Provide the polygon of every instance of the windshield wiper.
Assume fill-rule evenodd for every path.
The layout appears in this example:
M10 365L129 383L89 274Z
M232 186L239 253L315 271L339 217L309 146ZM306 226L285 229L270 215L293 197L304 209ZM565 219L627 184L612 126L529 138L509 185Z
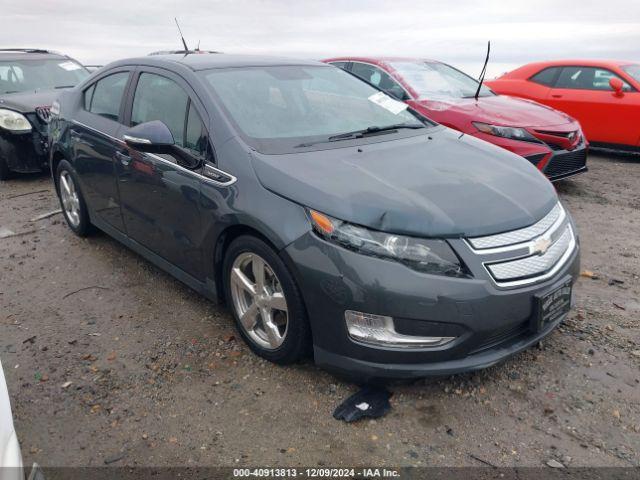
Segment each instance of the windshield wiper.
M334 135L328 138L328 141L334 141L352 138L361 138L373 134L384 132L391 132L400 129L417 129L426 127L422 124L408 124L405 123L401 124L394 124L382 127L376 126L372 126L365 129Z
M394 124L380 127L378 126L372 126L367 128L335 135L328 137L328 139L300 144L293 148L299 148L308 147L316 144L325 143L351 139L362 138L371 135L396 131L400 129L416 129L425 128L425 124L419 123L411 124L404 123L400 124Z
M75 86L73 85L64 85L62 86L56 86L53 88L57 89L72 88Z

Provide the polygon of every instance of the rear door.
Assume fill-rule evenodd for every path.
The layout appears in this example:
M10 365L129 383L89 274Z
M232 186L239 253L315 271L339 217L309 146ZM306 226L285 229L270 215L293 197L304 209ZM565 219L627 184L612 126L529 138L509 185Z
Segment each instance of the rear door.
M636 122L632 120L638 107L634 99L638 97L638 92L631 86L613 72L605 68L574 66L564 66L553 87L549 91L546 103L551 106L572 116L579 120L586 136L589 141L612 144L635 144L637 137L637 113ZM609 80L613 77L618 77L624 84L623 94L618 97L609 84Z
M124 128L123 115L124 100L131 74L131 69L121 68L106 72L84 90L82 104L74 118L69 134L74 158L74 166L80 177L82 191L93 217L124 233L124 225L120 210L120 204L115 167L115 154L121 147L120 135Z
M136 72L127 106L127 124L131 126L150 121L159 120L166 124L173 135L175 144L194 159L197 167L187 166L184 161L171 155L147 154L124 146L119 153L118 172L120 195L125 226L129 237L196 278L203 278L201 242L201 211L199 205L201 175L205 160L211 153L207 132L204 126L205 110L191 89L182 78L167 70L145 67Z

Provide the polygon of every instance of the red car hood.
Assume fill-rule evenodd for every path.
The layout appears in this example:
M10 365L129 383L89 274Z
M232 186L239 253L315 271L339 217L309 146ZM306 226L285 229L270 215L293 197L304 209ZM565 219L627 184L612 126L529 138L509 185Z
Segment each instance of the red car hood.
M473 98L434 100L423 99L412 102L430 111L446 113L456 113L460 115L468 116L470 121L477 121L497 125L516 127L545 127L562 125L574 122L572 118L558 111L532 101L501 95L480 97L477 101Z

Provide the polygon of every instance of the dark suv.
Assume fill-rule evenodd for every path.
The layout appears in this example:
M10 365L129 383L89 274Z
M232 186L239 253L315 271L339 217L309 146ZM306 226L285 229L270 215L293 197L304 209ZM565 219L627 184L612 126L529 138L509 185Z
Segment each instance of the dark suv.
M87 235L95 225L207 297L225 300L236 320L240 334L256 353L279 364L295 361L312 351L317 364L364 379L445 374L486 367L522 350L549 334L565 317L570 307L572 284L580 267L577 229L550 182L525 159L473 137L436 125L392 98L337 68L317 62L220 54L154 56L120 61L105 67L81 85L61 95L52 120L51 169L67 223L77 235Z
M68 56L37 49L0 49L0 181L9 178L12 172L20 172L24 173L41 171L47 164L47 126L49 119L51 105L61 89L72 87L87 77L89 73L82 65Z

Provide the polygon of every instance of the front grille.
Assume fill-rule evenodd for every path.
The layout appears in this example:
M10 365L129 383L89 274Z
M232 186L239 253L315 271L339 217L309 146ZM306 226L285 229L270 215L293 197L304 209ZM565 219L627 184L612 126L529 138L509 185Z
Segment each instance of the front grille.
M511 340L518 337L529 330L529 322L526 321L521 323L500 328L487 333L481 341L469 354L475 354Z
M478 237L469 239L470 244L476 249L482 250L483 249L495 248L525 242L541 235L551 228L560 218L564 218L565 214L563 207L558 202L548 214L536 223L528 227L504 233L482 237Z
M528 227L508 232L483 237L467 238L466 242L473 254L477 255L488 274L497 286L507 288L520 286L545 280L554 276L571 257L577 245L577 241L564 208L558 203L538 222Z
M50 122L51 118L51 107L49 106L40 106L35 108L35 111L39 119L43 122L47 124Z
M587 153L586 149L579 150L563 153L556 154L552 156L544 170L544 173L550 178L566 176L567 175L585 168L586 167Z
M498 263L488 264L487 268L493 277L498 282L505 282L539 276L548 272L553 268L567 251L574 240L573 233L570 225L567 225L565 230L559 238L542 254L535 254L521 259L502 262Z
M544 154L536 154L525 157L528 160L535 166L539 166L538 165L543 158L547 155L543 153Z

